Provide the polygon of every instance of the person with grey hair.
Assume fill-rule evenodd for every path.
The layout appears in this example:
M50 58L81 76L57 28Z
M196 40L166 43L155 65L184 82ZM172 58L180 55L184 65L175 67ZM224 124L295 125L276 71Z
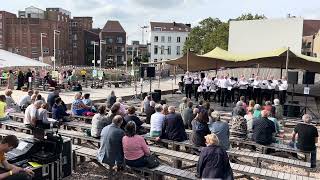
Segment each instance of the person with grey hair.
M115 103L117 98L114 91L112 90L110 94L110 96L109 94L106 100L106 103L108 108L111 108L114 103Z
M274 99L275 115L274 113L275 119L276 117L278 121L281 121L283 118L283 108L281 104L280 105L280 100L278 99Z
M38 111L40 108L42 104L42 102L43 101L40 100L36 101L32 104L27 107L25 111L25 114L23 122L25 125L27 127L32 129L32 128L36 127L38 119Z
M187 97L183 97L182 100L182 101L179 105L179 112L182 113L185 108L187 108L188 97L187 99Z
M304 114L302 117L303 123L298 123L294 129L292 136L292 142L289 144L292 146L303 151L306 151L311 152L311 167L314 168L316 167L316 157L317 149L316 145L318 142L318 136L319 138L318 132L316 127L310 124L312 120L312 117L308 114ZM297 143L296 141L297 138Z
M72 112L75 115L81 116L85 113L90 111L91 107L88 106L84 104L81 98L81 92L80 94L79 92L75 94L74 101L73 101L71 106Z
M217 111L215 111L211 113L211 117L212 117L214 121L211 121L209 125L209 130L210 128L211 133L216 134L218 138L220 143L219 144L224 150L228 150L230 146L229 138L230 134L229 130L229 126L227 122L221 121L220 116L221 116L219 112Z
M236 107L234 107L232 112L232 116L236 116L239 115L243 117L246 113L246 111L243 107L243 102L239 101L236 103Z
M261 113L261 118L257 119L253 121L253 125L252 129L253 133L252 137L255 142L262 145L268 145L274 142L275 142L274 135L276 131L274 122L268 119L269 115L269 111L265 110L264 109Z
M259 104L255 104L254 109L253 118L261 118L261 106Z
M149 107L145 110L146 116L146 123L149 124L150 122L151 115L155 113L155 104L157 104L153 101L150 101L150 103Z
M175 112L175 107L173 106L169 106L168 110L169 112L169 114L165 116L164 122L163 124L162 131L161 135L159 139L166 139L180 142L185 140L187 139L187 135L185 131L184 124L181 116L182 115Z
M124 131L120 128L122 124L123 120L123 119L120 115L116 115L112 120L112 124L109 125L103 128L101 132L101 139L100 137L101 146L99 150L98 149L97 159L100 163L104 163L107 164L112 168L117 170L122 168L124 163L124 156L122 143L122 139L125 135Z
M142 103L143 108L142 111L143 112L147 113L146 112L146 111L150 106L150 102L152 99L151 95L149 95L145 97Z
M187 108L184 109L182 113L182 116L185 128L187 129L189 129L187 128L192 129L191 121L194 119L193 115L193 111L192 109L193 105L192 101L189 101L187 104Z
M165 115L164 115L161 113L163 109L161 104L159 104L155 106L155 113L151 115L150 122L150 136L153 137L160 137L162 129L164 118L165 120Z

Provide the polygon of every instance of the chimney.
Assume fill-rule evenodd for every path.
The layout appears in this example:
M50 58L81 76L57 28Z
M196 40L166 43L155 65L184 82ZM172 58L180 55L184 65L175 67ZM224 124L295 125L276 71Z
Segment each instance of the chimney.
M176 22L174 20L173 25L174 26L176 26Z
M187 26L191 28L191 24L184 24Z

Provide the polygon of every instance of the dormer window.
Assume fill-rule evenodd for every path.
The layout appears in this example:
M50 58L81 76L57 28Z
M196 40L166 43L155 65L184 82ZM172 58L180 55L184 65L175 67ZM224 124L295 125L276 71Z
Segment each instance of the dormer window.
M160 27L154 27L154 31L162 31L162 28Z

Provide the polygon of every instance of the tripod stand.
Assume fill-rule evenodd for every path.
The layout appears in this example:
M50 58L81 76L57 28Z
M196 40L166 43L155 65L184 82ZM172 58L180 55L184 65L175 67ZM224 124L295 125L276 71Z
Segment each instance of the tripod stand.
M307 104L308 104L308 101L309 89L307 93L305 92L304 91L305 101L305 108L304 106L302 110L301 111L301 115L302 113L306 114L307 113L307 109L315 119L317 119L318 122L318 117L311 109ZM309 87L308 83L307 86L304 88L309 88Z

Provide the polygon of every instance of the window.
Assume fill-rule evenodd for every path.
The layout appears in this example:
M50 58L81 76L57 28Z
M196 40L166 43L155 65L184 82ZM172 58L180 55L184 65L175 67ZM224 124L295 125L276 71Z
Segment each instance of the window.
M311 42L308 42L306 48L311 48Z
M165 42L165 36L161 36L161 42Z
M177 47L176 51L177 49L176 54L179 55L180 55L180 46L177 46Z
M164 54L164 46L161 46L161 54Z
M124 57L122 56L117 56L117 63L118 63L122 64L124 59Z
M107 36L106 41L108 44L112 44L113 42L113 41L112 37L108 37Z
M0 19L2 19L2 14L0 14Z
M77 48L77 43L73 43L73 48Z
M116 43L123 43L123 38L121 37L117 37L116 39Z
M156 44L154 47L154 54L157 55L158 53L158 46Z
M168 46L167 50L167 54L170 55L171 55L171 46Z
M158 36L155 36L154 38L154 42L158 42Z
M177 37L177 42L180 43L181 39L180 37Z
M20 49L18 48L16 48L16 53L20 53Z
M49 54L49 48L43 48L43 53L45 54Z
M311 56L311 52L307 52L306 54L307 56Z
M154 27L154 31L161 31L163 29L160 27Z
M31 50L32 54L37 54L38 52L38 48L36 47L32 47Z
M157 59L154 59L154 62L157 62Z
M78 23L76 22L72 22L72 27L76 27Z
M0 29L2 29L2 22L0 22Z
M108 53L112 53L113 51L112 50L112 46L111 48L110 46L106 48L106 52Z
M168 43L171 43L171 36L168 36Z
M73 40L75 40L76 42L77 38L77 34L74 34L73 36Z

